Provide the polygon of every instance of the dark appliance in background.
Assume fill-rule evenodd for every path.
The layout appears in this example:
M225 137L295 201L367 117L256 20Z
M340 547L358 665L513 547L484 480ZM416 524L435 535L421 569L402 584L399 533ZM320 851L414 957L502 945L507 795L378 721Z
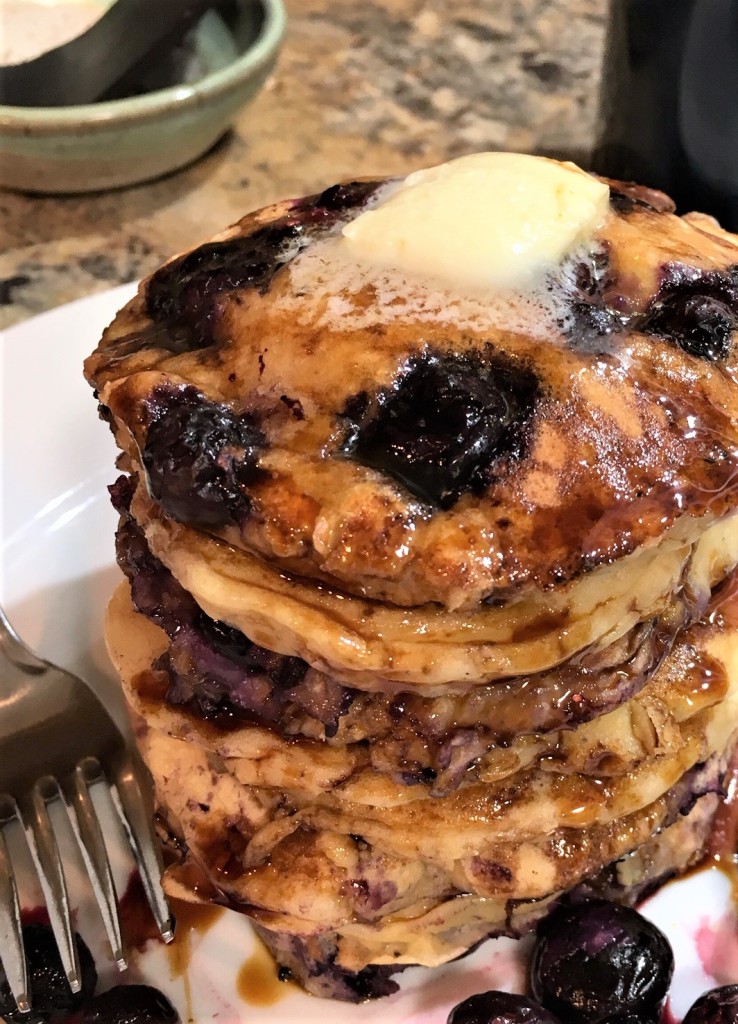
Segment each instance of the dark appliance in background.
M599 173L660 188L673 197L680 213L698 209L716 216L726 228L738 232L738 0L611 0L609 35L603 77L601 134L593 155L592 168Z

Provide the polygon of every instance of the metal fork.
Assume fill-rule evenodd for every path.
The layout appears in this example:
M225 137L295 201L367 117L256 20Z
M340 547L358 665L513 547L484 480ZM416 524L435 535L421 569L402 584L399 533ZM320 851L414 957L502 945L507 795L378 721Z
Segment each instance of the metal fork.
M161 885L162 861L153 829L153 809L150 791L144 779L142 763L91 688L81 679L34 655L17 636L0 606L0 958L19 1011L30 1011L31 1005L17 887L5 831L14 820L21 823L45 899L50 921L71 991L76 992L81 988L80 968L74 938L65 873L48 805L60 800L65 805L104 923L114 960L122 971L125 967L117 898L101 826L90 792L91 784L105 780L128 837L154 917L164 942L173 939L171 916Z

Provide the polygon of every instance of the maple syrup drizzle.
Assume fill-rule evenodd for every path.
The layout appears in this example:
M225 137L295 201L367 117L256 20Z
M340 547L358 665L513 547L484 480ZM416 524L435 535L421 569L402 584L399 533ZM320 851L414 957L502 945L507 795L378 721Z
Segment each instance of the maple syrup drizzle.
M718 625L726 629L738 629L738 569L735 569L714 593L708 609L708 620L710 624Z

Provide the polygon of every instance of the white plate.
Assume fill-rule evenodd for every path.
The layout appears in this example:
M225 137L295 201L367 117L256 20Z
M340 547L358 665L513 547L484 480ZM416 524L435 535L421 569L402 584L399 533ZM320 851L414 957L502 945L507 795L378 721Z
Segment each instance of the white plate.
M115 449L107 426L97 419L95 402L81 372L82 360L94 347L103 328L133 292L133 286L125 286L48 312L7 332L2 347L2 548L0 596L19 632L41 654L88 677L114 706L120 697L102 642L102 610L119 574L113 560L114 515L105 488L115 477ZM133 954L131 970L120 981L146 981L166 991L184 1020L203 1024L262 1024L363 1022L381 1024L445 1024L450 1007L469 994L493 988L522 988L526 946L505 939L488 942L470 957L435 972L414 968L403 975L399 994L358 1008L308 997L293 987L269 982L269 972L244 916L224 910L208 928L195 928L177 939L177 953L150 942L141 954ZM731 907L728 880L712 869L664 888L644 910L665 931L674 945L677 967L671 998L672 1017L678 1022L698 993L718 983L738 982L738 932ZM79 906L78 926L95 954L103 987L113 980L106 966L101 928L76 875L71 888ZM117 853L117 873L125 880L129 864ZM26 903L34 903L37 895L27 890Z

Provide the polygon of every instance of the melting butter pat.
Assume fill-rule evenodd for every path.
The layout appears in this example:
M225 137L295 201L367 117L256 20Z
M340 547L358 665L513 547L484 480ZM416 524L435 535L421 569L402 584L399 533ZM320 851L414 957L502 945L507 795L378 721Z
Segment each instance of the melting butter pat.
M356 259L405 272L413 277L433 278L452 285L478 288L522 286L544 267L557 263L573 248L591 236L608 213L609 188L573 164L528 155L490 152L470 155L409 175L387 199L343 227L344 239Z

